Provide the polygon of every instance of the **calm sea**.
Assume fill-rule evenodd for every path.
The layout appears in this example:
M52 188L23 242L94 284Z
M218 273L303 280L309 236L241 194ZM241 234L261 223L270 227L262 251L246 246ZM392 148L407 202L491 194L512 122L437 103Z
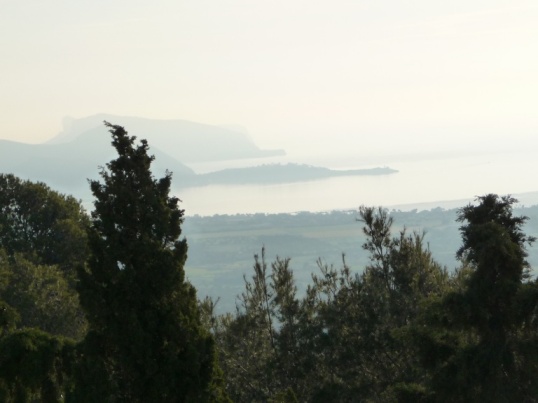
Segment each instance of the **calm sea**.
M517 152L503 152L469 155L409 155L360 158L349 156L315 157L284 157L273 159L230 161L222 163L208 163L192 165L192 169L200 173L226 168L273 163L297 162L337 169L357 169L378 166L388 166L400 172L391 175L343 177L289 184L269 185L214 185L183 189L177 194L182 200L187 215L204 215L250 213L290 213L304 211L316 212L321 211L356 209L361 205L377 205L404 210L432 208L438 206L450 208L464 205L479 195L490 193L515 195L524 206L538 204L538 151L528 150Z

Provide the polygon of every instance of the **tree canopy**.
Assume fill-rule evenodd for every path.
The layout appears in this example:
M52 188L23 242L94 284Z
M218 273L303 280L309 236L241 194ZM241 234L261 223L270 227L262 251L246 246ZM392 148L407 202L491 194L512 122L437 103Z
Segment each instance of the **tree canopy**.
M17 311L20 318L18 326L23 328L32 327L38 328L53 335L60 335L80 340L85 334L85 320L79 306L75 284L77 280L76 270L84 265L89 253L86 234L89 218L79 202L71 196L66 196L51 189L45 184L22 180L10 174L0 174L0 277L0 296L7 304Z
M185 279L184 264L187 257L187 244L185 239L180 239L183 210L179 209L179 198L169 196L171 173L157 180L153 177L150 168L154 158L148 154L148 146L145 140L135 145L135 137L130 137L122 127L105 123L110 130L118 157L101 170L101 181L91 181L90 186L96 200L88 234L91 253L87 269L80 271L79 295L89 321L89 333L80 347L80 376L72 400L77 401L160 402L209 401L214 370L214 352L212 337L201 325L195 290Z
M67 196L53 190L43 183L37 183L23 180L11 174L0 174L0 247L4 248L10 256L20 252L36 264L57 265L71 279L75 278L77 266L83 265L88 256L86 229L88 222L88 217L79 201L71 196Z
M437 401L536 401L538 394L538 338L536 318L538 303L538 283L529 281L526 247L535 240L523 232L523 225L528 218L512 216L512 207L518 201L510 196L501 197L491 194L477 198L477 204L464 207L460 210L458 220L463 223L461 230L463 243L457 254L462 261L460 285L436 300L425 309L421 325L415 328L416 342L426 370L429 375L427 382L431 398Z
M514 215L515 198L486 194L458 211L462 244L456 252L460 266L452 273L436 262L427 245L425 232L393 231L393 214L384 208L361 207L358 212L365 240L361 247L368 259L364 267L352 268L343 254L340 268L319 258L310 282L297 282L290 257L267 261L265 247L254 258L253 275L244 275L244 292L237 297L236 311L217 316L212 299L198 301L195 288L186 280L187 241L181 236L185 217L178 198L170 194L172 173L156 179L151 170L154 159L145 140L137 141L123 127L106 123L118 156L100 170L100 180L89 181L95 200L92 215L87 216L77 200L53 191L44 184L24 181L11 175L0 175L0 402L184 402L229 401L229 397L239 402L343 402L364 401L397 402L538 401L538 281L531 276L527 249L536 239L525 233L527 217Z

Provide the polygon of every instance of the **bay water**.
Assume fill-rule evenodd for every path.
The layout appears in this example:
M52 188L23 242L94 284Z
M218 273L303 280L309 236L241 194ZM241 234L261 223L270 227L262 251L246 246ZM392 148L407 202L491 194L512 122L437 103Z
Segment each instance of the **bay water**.
M198 174L228 168L242 167L273 163L302 163L334 169L360 169L385 166L398 170L395 174L368 176L345 176L304 182L264 185L212 185L180 189L177 194L187 215L209 216L219 214L290 213L305 211L314 212L357 209L360 205L379 206L403 210L460 207L470 202L476 197L487 193L510 194L519 199L521 205L538 205L538 153L530 148L516 151L465 154L461 153L359 157L344 154L325 157L312 155L290 156L266 159L200 163L191 166Z

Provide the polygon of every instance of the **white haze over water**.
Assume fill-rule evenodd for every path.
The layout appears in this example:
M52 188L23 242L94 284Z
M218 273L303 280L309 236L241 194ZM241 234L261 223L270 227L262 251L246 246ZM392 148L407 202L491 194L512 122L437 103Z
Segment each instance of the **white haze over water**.
M428 209L438 206L446 208L461 207L481 195L491 193L516 195L522 205L538 204L538 188L533 180L538 169L538 158L533 150L526 149L521 151L501 152L460 156L448 155L443 157L409 156L374 158L341 157L328 159L317 157L297 159L287 158L274 159L266 162L284 163L288 161L326 166L335 169L366 168L385 165L400 171L392 175L339 177L314 181L273 185L214 185L184 189L178 192L187 215L196 215L270 213L291 213L303 211L317 212L321 211L357 209L361 205L377 205L404 210L419 209ZM193 167L198 173L241 165L252 165L252 161L202 164Z
M69 1L1 0L0 33L2 79L0 83L0 139L36 143L44 142L60 132L62 117L82 118L100 113L156 119L181 119L213 125L239 125L245 127L256 144L263 149L285 149L290 155L281 162L301 162L338 169L388 166L401 172L385 177L342 177L313 182L265 186L210 186L179 191L187 214L319 211L356 208L362 204L392 206L453 200L468 200L488 192L517 194L538 191L535 181L538 159L534 154L538 132L538 2L534 0L453 0L449 1L339 0L181 0L134 1L124 0ZM192 166L199 172L237 166L254 161ZM146 133L129 133L143 139Z

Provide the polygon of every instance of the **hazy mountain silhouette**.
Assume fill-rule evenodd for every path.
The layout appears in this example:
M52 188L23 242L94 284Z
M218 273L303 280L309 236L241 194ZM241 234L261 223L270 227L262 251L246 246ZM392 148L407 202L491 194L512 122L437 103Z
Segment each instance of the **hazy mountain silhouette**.
M262 150L258 148L243 128L236 126L215 126L183 120L161 120L136 117L123 117L105 114L100 114L81 119L64 118L64 130L48 142L48 144L57 144L71 141L81 135L97 136L104 131L103 120L122 126L132 135L142 138L147 139L150 146L166 151L171 156L184 163L193 162L227 160L232 159L266 157L286 154L283 150Z
M42 144L28 144L5 140L0 140L0 173L12 173L22 178L45 182L55 188L72 192L87 188L87 178L98 178L98 167L102 166L115 157L115 151L111 144L111 138L107 128L103 125L104 120L125 127L129 134L148 141L151 153L155 155L155 174L161 174L167 169L173 172L175 180L181 182L181 178L194 177L194 172L182 162L191 162L259 157L284 154L282 150L265 151L258 148L241 127L219 127L181 120L158 120L133 117L123 117L106 114L101 114L79 119L65 118L63 131L50 140Z
M283 150L261 150L253 142L243 128L234 126L220 127L179 120L158 120L101 114L82 119L64 119L64 131L44 144L28 144L0 139L0 173L12 173L24 179L44 182L55 189L82 198L91 199L87 179L98 179L99 168L116 157L116 152L111 145L111 137L103 121L124 126L129 134L148 141L150 151L156 158L153 168L155 176L162 176L166 170L173 171L175 189L212 184L255 184L286 183L321 179L336 176L389 174L397 171L386 167L362 170L337 171L326 168L295 164L279 165L263 165L251 167L230 169L198 175L184 163L244 158L253 158L284 154Z
M44 182L56 189L72 192L88 188L87 178L98 178L99 166L103 166L115 157L115 151L111 144L111 136L103 125L99 132L82 134L68 142L36 144L27 144L4 140L0 140L0 173L12 173L24 179ZM173 172L175 177L186 177L195 175L192 170L169 155L150 144L150 153L156 156L155 167L155 173L162 173L167 169Z

